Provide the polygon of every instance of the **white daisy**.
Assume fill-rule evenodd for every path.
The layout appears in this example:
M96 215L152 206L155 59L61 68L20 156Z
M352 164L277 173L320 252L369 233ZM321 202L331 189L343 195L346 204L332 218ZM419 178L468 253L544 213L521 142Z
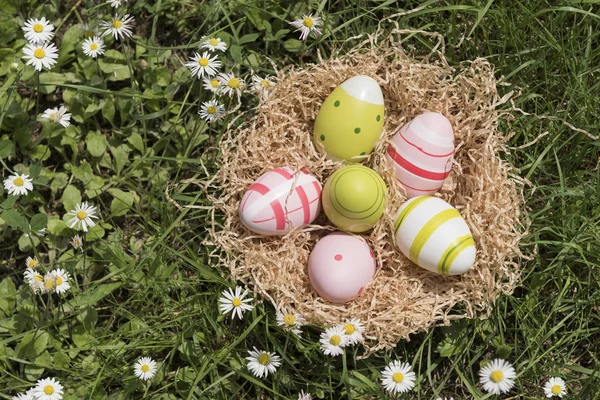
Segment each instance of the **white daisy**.
M108 4L109 2L111 6L116 8L120 6L123 2L127 2L127 0L107 0Z
M26 237L43 237L45 236L47 232L47 228L43 228L37 231L32 231L31 229L31 225L29 225L29 230L30 232L25 234Z
M298 395L298 400L311 400L311 396L310 393L305 393L302 389L301 391Z
M201 108L199 112L200 116L208 122L213 122L221 118L224 114L224 106L214 99L207 102L203 102Z
M105 30L102 36L112 34L116 40L123 39L131 37L133 33L131 29L135 18L126 13L122 19L118 13L109 21L102 21L101 25Z
M192 75L196 75L198 78L202 78L205 74L208 77L212 77L217 73L217 69L221 66L221 62L217 59L217 55L211 58L209 52L205 52L201 55L195 52L193 56L190 61L185 64L191 71Z
M290 331L295 334L299 336L301 335L301 328L306 322L305 318L301 315L296 313L289 313L284 308L283 312L277 312L276 317L277 322L279 326L283 327L284 331Z
M24 274L25 281L27 282L34 293L41 292L45 292L44 279L42 275L38 272L28 267Z
M302 19L295 20L289 24L299 29L294 32L301 31L300 40L306 40L310 33L314 32L315 36L317 37L321 35L321 31L319 29L322 23L320 17L313 17L311 13L310 15L303 15Z
M29 178L29 175L21 174L15 174L8 177L4 182L4 187L8 192L9 195L16 195L14 196L23 195L27 195L28 191L32 191L33 189L32 179Z
M554 396L557 396L561 398L567 393L566 384L564 380L558 377L553 377L548 380L544 386L544 390L546 397L550 398Z
M55 27L48 21L43 17L40 19L31 19L27 20L22 28L25 34L25 38L32 44L41 44L47 42L52 39L54 35L53 31Z
M63 106L57 107L59 108L46 109L41 117L42 120L61 124L65 128L69 126L70 122L71 114L67 113L67 109Z
M211 78L209 77L203 79L203 87L208 90L214 93L216 93L218 90L221 84L219 80L214 77Z
M134 366L134 373L139 379L144 380L152 379L155 375L157 371L157 365L155 361L149 357L143 357L138 360Z
M45 292L49 293L55 291L56 287L56 280L54 275L53 272L49 272L44 275L43 279L44 279L43 283L44 289L43 287L43 292Z
M515 370L511 364L502 359L495 359L479 371L480 381L485 391L498 395L509 392L514 385L514 380L516 376Z
M101 38L95 36L92 38L87 38L82 45L82 48L85 55L95 58L99 55L105 54L104 44Z
M325 355L337 356L343 354L343 348L348 344L348 340L343 329L339 326L335 326L327 329L321 333L320 337L321 349Z
M99 31L96 27L92 27L89 23L84 23L80 25L80 29L82 33L85 38L92 38L99 35Z
M439 397L435 400L454 400L454 398L452 397L449 398L445 397L443 398Z
M211 51L215 51L217 50L225 52L227 48L227 44L224 41L219 38L213 37L205 39L200 45L199 48L205 48L210 50Z
M393 394L408 392L414 388L416 379L416 374L411 371L411 366L407 363L402 363L396 360L390 363L382 372L382 383L385 389Z
M240 78L236 78L233 73L228 74L226 73L220 73L217 78L221 84L221 92L231 97L235 93L239 97L244 86L245 86L245 82Z
M22 58L28 60L26 64L34 66L35 70L40 71L44 68L50 69L55 64L58 57L58 50L53 43L45 43L41 44L27 44L23 49L24 56Z
M73 217L69 222L69 227L86 232L88 231L88 227L96 226L92 219L99 219L96 215L97 208L86 202L84 202L75 206L77 207L66 214Z
M83 242L82 238L78 235L75 235L70 242L70 243L76 251L77 250L83 251Z
M63 386L54 378L48 378L44 379L38 380L36 387L34 388L33 395L36 400L61 400L63 392Z
M36 257L33 258L29 256L26 260L26 267L31 269L35 269L39 266L39 262Z
M25 393L17 395L12 397L12 400L35 400L34 393L33 395L34 389L34 388L30 389Z
M269 375L269 373L274 373L281 364L281 358L275 353L271 353L264 351L259 351L255 346L253 351L248 350L249 356L245 358L248 361L247 366L248 368L256 377L261 378L265 377Z
M245 298L248 292L247 290L241 292L242 288L238 286L235 289L235 294L230 288L222 292L223 297L219 298L219 308L222 314L230 313L233 309L232 316L235 319L236 313L239 319L243 319L243 313L246 311L252 310L253 306L247 303L251 302L254 298Z
M69 277L69 273L62 269L58 269L50 272L50 274L54 280L54 287L55 293L60 294L65 292L71 287L68 281Z
M270 80L268 76L267 76L263 78L257 75L253 75L252 78L253 83L252 85L252 89L256 91L260 91L267 90L273 86L274 86L274 83Z
M363 342L363 338L362 334L365 330L363 325L359 319L354 318L350 320L346 320L345 324L341 324L339 325L344 331L348 339L348 345L352 345Z

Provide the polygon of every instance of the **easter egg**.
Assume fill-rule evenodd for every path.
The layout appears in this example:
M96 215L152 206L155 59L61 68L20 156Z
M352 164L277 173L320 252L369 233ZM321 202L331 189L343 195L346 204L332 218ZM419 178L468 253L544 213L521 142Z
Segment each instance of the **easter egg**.
M362 239L346 233L336 232L323 237L315 246L309 256L308 271L311 284L315 291L322 297L334 303L344 303L360 295L371 280L375 272L376 264L374 255L366 242Z
M317 148L324 150L329 157L336 160L343 159L348 160L353 157L366 155L372 152L375 144L382 132L384 120L384 105L383 96L380 86L373 78L359 74L343 82L326 98L320 109L315 121L313 140Z
M264 235L283 235L289 232L294 228L313 222L320 210L320 199L322 187L319 181L305 169L297 171L285 166L267 172L258 178L249 188L242 198L239 209L240 219L245 226L252 231Z
M429 196L420 196L411 199L402 204L394 220L394 236L397 245L404 255L417 265L430 271L445 275L455 275L464 273L472 267L475 261L476 251L474 240L468 226L458 211L442 199Z
M454 153L454 136L451 124L445 116L439 113L427 112L419 115L401 128L392 138L387 150L387 158L393 165L396 178L405 189L409 198L424 195L432 195L442 187L444 180L450 173L452 165L451 160Z
M373 170L361 165L351 165L339 169L331 175L324 186L322 202L325 213L330 221L339 228L352 232L363 232L371 229L380 219L387 204L387 188L382 178Z

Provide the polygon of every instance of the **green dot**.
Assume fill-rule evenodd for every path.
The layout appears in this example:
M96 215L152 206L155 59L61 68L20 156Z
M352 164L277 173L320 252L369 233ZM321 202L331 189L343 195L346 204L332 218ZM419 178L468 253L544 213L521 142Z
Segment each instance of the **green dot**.
M323 141L325 140L325 135L320 135L320 140Z
M378 123L381 119L381 116L379 115L377 115L376 120Z
M336 107L339 107L340 103L339 99L338 101L337 99L334 103L335 108Z
M361 129L358 127L354 129L354 133L356 134L360 133Z
M361 152L360 155L362 156L366 154L366 152Z

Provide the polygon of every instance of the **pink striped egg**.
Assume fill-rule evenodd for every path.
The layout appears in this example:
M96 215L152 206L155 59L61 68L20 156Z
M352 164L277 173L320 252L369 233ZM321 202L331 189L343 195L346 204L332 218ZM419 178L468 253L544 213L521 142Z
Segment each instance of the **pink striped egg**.
M297 171L285 166L268 171L257 179L249 188L242 198L239 209L240 219L247 228L256 233L269 236L286 234L295 228L312 223L320 211L320 199L323 185L310 173L304 169Z
M409 198L426 195L432 195L442 187L444 180L450 173L452 165L451 160L454 153L454 136L451 124L444 115L434 112L427 112L419 115L401 128L392 138L387 150L387 157L394 167L396 178L405 189Z

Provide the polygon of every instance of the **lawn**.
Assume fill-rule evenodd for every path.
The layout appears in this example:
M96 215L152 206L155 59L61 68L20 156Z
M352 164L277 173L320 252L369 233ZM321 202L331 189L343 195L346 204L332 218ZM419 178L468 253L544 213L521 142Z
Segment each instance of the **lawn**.
M600 297L599 196L600 2L592 0L462 1L329 1L313 2L153 0L130 0L115 8L103 0L0 0L0 160L4 180L17 171L33 178L33 191L17 197L0 187L0 398L10 399L34 386L39 379L56 378L64 388L63 399L297 399L301 390L315 399L543 398L545 381L554 376L565 379L569 399L600 399ZM223 134L251 118L259 98L251 89L253 73L265 78L293 65L296 69L351 50L350 37L392 29L396 22L400 28L437 32L444 37L446 59L453 66L481 57L494 65L501 95L514 91L514 103L502 106L508 117L501 119L500 130L510 137L503 159L513 164L526 181L525 206L532 223L522 242L521 279L512 296L500 296L489 319L464 320L416 334L391 349L364 357L361 346L347 347L343 357L324 356L318 343L324 326L304 325L301 338L278 327L274 307L257 295L242 320L221 314L218 301L224 290L237 286L223 265L212 265L211 248L201 245L207 236L210 204L205 191L191 183L209 180L219 171L218 143ZM228 49L214 51L221 63L217 70L245 79L247 86L241 97L222 95L215 122L206 123L198 110L208 111L213 94L186 66L207 36L222 39ZM27 41L21 28L29 18L46 18L54 27L57 64L38 73L23 57ZM494 358L507 359L518 374L510 393L500 396L486 393L479 382L479 370ZM28 256L38 259L42 273L60 269L68 272L70 288L61 294L33 293L24 276ZM82 51L86 31L105 32L102 21L111 21L116 12L132 16L132 37L103 36L105 52L93 59ZM409 363L417 378L414 391L391 397L381 384L381 372L393 359ZM254 347L281 355L281 366L265 379L254 376L245 359ZM81 234L83 246L73 246L72 210L83 201L97 207L95 225ZM301 40L289 22L311 13L323 19L322 35ZM142 381L134 374L134 363L145 355L159 363L154 378ZM415 34L408 47L416 57L429 53L437 39ZM43 111L64 105L71 115L69 126L42 119ZM414 10L380 24L387 15Z

